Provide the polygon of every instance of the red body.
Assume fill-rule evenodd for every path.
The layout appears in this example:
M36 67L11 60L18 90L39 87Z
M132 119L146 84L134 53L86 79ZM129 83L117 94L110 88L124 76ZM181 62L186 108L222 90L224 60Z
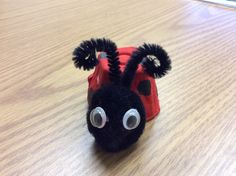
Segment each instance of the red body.
M141 99L145 109L146 115L146 119L147 121L152 119L157 116L160 111L157 88L156 86L155 79L144 72L143 67L139 65L135 76L131 86L131 90L137 93ZM109 83L109 74L108 61L104 53L100 53L99 57L98 58L99 63L97 65L94 72L88 77L89 86L88 93L88 101L89 103L93 94L93 93L103 85L105 85ZM123 72L126 65L126 64L130 58L132 52L136 50L136 48L132 47L127 47L125 48L120 48L118 49L120 62L121 71ZM144 88L145 90L146 93L143 93Z

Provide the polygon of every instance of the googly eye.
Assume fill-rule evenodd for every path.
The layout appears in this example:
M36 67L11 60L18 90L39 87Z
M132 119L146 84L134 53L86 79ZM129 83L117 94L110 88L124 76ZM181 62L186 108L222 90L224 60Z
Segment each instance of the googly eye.
M107 119L105 111L104 112L103 108L99 107L97 107L91 111L90 114L90 121L93 126L97 128L103 128L105 126Z
M125 114L123 118L123 125L125 129L130 130L137 128L140 122L140 116L139 112L135 109L132 109L128 110Z

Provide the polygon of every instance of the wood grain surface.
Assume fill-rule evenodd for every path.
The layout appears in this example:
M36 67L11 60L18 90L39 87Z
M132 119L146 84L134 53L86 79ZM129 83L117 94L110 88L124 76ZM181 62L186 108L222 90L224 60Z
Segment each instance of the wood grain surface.
M133 175L180 176L210 176L214 175L236 176L236 170L236 10L223 8L197 1L185 0L148 0L144 1L130 0L105 1L101 0L0 0L0 172L1 176L61 175L90 176L106 175L119 176ZM155 120L148 122L144 133L137 144L125 151L115 154L105 153L94 144L94 140L87 130L85 117L87 105L86 99L87 93L87 76L92 72L86 72L75 69L71 59L73 49L82 41L93 37L107 37L116 42L119 47L128 46L137 46L147 42L160 44L168 51L173 63L173 69L166 77L156 80L157 84L161 106L161 113Z

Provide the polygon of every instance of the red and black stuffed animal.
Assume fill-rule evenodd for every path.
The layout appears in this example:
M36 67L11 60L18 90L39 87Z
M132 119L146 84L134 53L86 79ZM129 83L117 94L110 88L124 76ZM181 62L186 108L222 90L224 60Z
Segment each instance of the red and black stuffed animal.
M157 90L155 82L155 78L159 78L165 75L171 68L171 61L163 48L155 44L145 44L137 48L131 47L117 49L116 44L110 40L106 39L92 39L83 42L73 51L73 60L76 67L86 70L92 69L96 66L95 70L88 78L89 85L88 92L88 102L87 121L88 129L95 138L96 142L106 151L115 152L125 149L137 141L143 132L146 121L153 119L158 114L160 110Z

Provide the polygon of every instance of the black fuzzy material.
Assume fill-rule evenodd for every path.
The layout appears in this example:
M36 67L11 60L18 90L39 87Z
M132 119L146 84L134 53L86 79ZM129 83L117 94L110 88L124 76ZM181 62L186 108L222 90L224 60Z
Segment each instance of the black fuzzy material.
M124 87L113 85L109 85L101 88L95 92L92 98L87 114L87 121L88 129L95 138L97 143L105 150L111 152L116 152L125 149L137 141L143 132L146 123L145 112L143 105L138 95L130 90ZM124 114L131 108L137 109L140 115L141 119L140 123L138 127L132 130L128 130L124 128L122 122ZM102 107L106 113L108 120L103 128L96 128L91 125L90 118L90 113L92 109L97 107Z
M105 52L107 56L108 60L109 70L109 75L110 81L114 83L119 84L121 71L120 70L120 63L116 44L110 40L106 39L102 38L104 39L93 39L82 42L74 51L73 54L73 59L75 67L79 68L83 68L84 70L88 70L92 69L96 66L98 62L96 54L96 52Z
M123 85L127 87L130 87L134 77L139 64L142 62L142 64L146 72L147 73L151 76L155 78L159 78L163 76L167 73L167 71L171 69L171 60L170 60L168 55L164 49L160 46L155 44L145 44L142 46L138 47L136 51L134 52L133 53L124 71L124 72L122 80ZM159 65L156 65L155 61L159 61ZM155 58L154 59L150 56L154 56Z

